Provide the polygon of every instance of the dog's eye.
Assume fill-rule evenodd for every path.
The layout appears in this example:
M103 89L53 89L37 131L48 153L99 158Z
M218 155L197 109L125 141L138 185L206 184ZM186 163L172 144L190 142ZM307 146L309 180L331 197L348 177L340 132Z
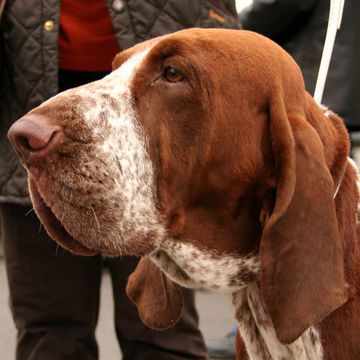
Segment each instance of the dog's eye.
M171 66L167 66L164 70L164 76L167 81L170 82L174 83L183 80L184 77L183 76L175 67Z

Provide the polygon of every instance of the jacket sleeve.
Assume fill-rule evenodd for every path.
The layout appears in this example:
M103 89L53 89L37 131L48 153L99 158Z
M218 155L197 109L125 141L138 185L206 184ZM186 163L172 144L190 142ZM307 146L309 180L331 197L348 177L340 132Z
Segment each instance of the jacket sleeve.
M253 3L243 10L239 15L241 25L243 29L257 32L273 39L283 36L286 31L291 27L304 15L313 9L318 0L253 0Z

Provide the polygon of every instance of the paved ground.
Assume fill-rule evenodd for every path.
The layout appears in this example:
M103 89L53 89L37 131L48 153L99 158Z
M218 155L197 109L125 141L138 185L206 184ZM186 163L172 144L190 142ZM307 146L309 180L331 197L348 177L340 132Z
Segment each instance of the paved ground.
M230 329L232 322L232 314L228 299L223 295L201 291L197 291L196 299L200 317L200 326L203 332L205 339L214 339L222 336ZM113 308L110 281L110 276L104 271L102 286L99 325L97 331L97 335L100 351L100 360L118 360L122 358L115 338L112 319L113 317ZM8 296L8 289L6 279L6 274L3 260L0 260L0 348L1 360L14 360L15 334L15 329L11 317L7 302Z

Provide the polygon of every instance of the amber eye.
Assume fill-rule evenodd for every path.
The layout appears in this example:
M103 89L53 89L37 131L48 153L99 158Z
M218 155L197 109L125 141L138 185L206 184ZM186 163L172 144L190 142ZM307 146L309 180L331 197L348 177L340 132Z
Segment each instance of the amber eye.
M164 76L167 81L170 82L174 83L183 80L183 76L175 67L171 66L167 66L164 71Z

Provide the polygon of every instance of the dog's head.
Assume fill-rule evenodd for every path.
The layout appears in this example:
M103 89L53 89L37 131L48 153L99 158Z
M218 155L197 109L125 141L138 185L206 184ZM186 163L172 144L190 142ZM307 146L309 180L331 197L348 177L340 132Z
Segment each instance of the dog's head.
M348 146L347 135L339 119L334 116L328 118L305 91L301 73L294 61L282 49L266 38L247 31L191 29L151 40L119 54L114 61L114 71L102 80L61 93L30 112L12 127L9 137L28 171L31 196L37 213L51 236L70 251L86 255L101 252L108 255L147 255L160 248L164 238L190 242L200 248L243 255L259 252L261 260L261 282L264 299L280 339L286 342L294 340L306 327L322 318L346 300L342 253L333 197L344 173Z

